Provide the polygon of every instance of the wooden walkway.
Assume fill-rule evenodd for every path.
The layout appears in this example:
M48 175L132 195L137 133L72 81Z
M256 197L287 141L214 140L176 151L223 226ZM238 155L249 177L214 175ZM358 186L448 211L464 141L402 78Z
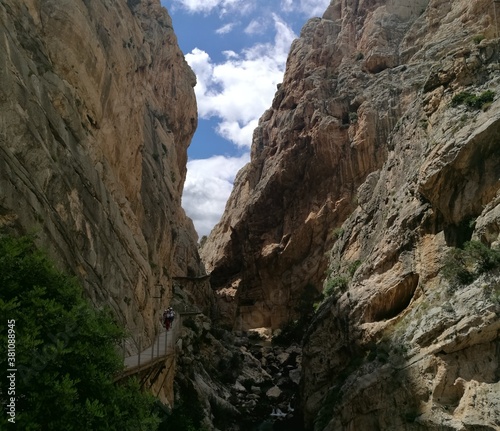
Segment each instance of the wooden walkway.
M156 338L154 344L142 350L139 345L140 353L124 358L124 370L114 378L115 382L153 367L158 364L165 361L169 357L175 355L175 344L179 336L182 323L183 317L200 314L200 311L182 311L178 312L169 331L163 329Z

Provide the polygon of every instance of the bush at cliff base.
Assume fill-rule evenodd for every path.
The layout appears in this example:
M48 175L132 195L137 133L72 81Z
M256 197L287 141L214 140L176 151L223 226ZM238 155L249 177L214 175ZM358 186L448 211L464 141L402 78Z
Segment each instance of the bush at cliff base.
M32 431L70 430L157 430L158 418L151 413L155 401L151 396L141 393L136 382L120 386L113 384L113 377L124 365L115 347L125 335L106 311L94 309L82 296L82 290L75 280L57 270L46 256L37 250L31 237L15 238L0 235L0 328L3 348L0 362L3 375L0 396L3 409L0 421L0 429L20 429ZM16 369L14 386L5 376L7 369ZM11 403L12 394L15 402L15 417L8 415L6 406ZM15 340L10 333L10 357L6 352L8 328L14 329Z

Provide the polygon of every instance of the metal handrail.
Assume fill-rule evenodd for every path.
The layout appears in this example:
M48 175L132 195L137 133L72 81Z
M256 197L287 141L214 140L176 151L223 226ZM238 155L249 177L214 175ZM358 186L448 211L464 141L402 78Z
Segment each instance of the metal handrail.
M175 344L177 340L181 321L183 316L189 316L201 314L200 309L192 308L188 311L186 306L184 311L177 311L178 317L174 319L171 330L161 330L151 345L142 350L142 338L140 335L137 342L138 346L138 353L127 357L124 356L124 370L114 379L116 381L128 376L135 374L143 370L153 366L172 355L175 355ZM124 340L123 350L125 353L125 342Z

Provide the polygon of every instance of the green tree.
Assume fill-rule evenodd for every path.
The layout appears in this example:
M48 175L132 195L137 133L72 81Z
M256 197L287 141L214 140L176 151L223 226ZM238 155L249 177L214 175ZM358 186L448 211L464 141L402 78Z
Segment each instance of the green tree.
M154 397L141 393L136 381L121 386L113 384L113 376L124 366L115 346L124 338L124 332L112 319L109 312L94 309L82 296L82 289L75 280L57 270L45 254L37 250L31 237L14 238L0 235L0 305L2 349L6 347L9 327L15 331L15 421L17 428L29 431L62 430L76 431L101 430L156 430L158 425L158 418L151 412L154 408ZM10 382L2 377L0 398L4 406L11 402L8 391ZM7 352L2 352L0 366L2 370L13 368L7 361ZM7 428L9 416L1 414L0 428Z

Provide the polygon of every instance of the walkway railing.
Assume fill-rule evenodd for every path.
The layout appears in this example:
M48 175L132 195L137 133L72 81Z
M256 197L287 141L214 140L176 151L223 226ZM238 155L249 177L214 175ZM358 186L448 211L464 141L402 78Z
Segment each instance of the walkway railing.
M175 354L175 344L179 336L180 330L184 316L190 316L200 314L200 310L192 309L191 310L177 311L177 315L173 322L170 331L162 330L155 339L153 344L145 348L141 345L142 341L142 337L138 337L138 353L135 355L124 357L124 369L120 374L115 377L115 382L129 376L136 374L157 364L164 361L168 357Z

